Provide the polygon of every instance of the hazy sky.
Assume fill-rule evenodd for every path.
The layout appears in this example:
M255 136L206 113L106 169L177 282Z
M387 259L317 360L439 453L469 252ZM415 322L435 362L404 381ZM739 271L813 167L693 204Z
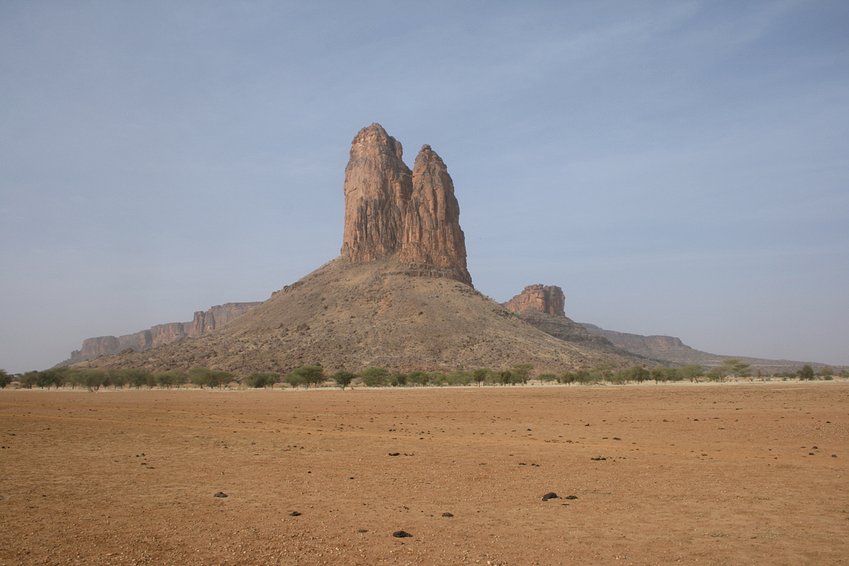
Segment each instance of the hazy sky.
M0 1L0 366L12 372L49 367L67 357L85 337L134 332L162 322L191 320L193 311L230 301L261 300L339 254L342 237L344 169L351 140L360 128L377 120L405 146L408 166L422 143L440 153L454 179L474 282L478 290L502 302L533 282L561 285L567 294L567 316L614 330L680 336L688 345L715 353L849 364L849 1L404 2Z

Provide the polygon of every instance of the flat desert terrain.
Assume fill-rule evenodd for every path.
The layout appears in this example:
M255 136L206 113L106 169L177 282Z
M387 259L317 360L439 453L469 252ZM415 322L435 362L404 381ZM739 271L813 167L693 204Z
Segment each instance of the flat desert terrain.
M0 391L0 564L510 564L849 564L849 384L844 382L585 387L533 387L320 391ZM393 537L401 529L412 537ZM559 497L542 501L549 491Z

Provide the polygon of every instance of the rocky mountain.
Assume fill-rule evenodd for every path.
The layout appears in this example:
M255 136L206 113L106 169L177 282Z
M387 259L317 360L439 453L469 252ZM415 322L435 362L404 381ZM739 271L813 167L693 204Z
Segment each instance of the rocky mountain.
M84 339L80 349L72 352L71 357L60 365L68 365L105 356L117 354L126 350L143 351L191 337L203 336L242 315L261 303L259 302L240 302L214 306L205 311L196 311L191 322L175 322L156 325L148 329L122 336L103 336Z
M227 324L207 333L145 350L104 357L87 363L106 367L187 368L201 366L244 374L256 371L283 371L307 363L320 363L329 371L340 369L356 371L372 365L394 370L446 370L487 367L495 369L529 362L539 371L555 371L600 365L627 366L636 360L562 316L564 301L551 292L543 309L562 329L561 337L542 331L475 290L466 264L466 250L453 183L443 160L428 146L421 147L412 171L404 164L401 144L376 123L361 130L353 140L344 181L345 219L341 256L273 295L270 299Z

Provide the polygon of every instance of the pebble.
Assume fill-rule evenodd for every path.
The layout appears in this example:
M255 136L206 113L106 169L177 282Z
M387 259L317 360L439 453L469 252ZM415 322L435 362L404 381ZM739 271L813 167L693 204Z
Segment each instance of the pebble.
M297 511L292 511L292 512L288 514L293 517L301 516L302 514L301 512Z
M443 514L442 512L442 517L450 517L448 518L455 516L452 513L448 512L444 512Z
M558 495L554 492L549 492L542 496L542 501L547 501L551 499L557 499Z
M406 531L400 530L398 531L393 532L392 536L396 538L408 538L414 536Z
M225 493L221 491L220 491L216 493L215 492L214 497L221 498L225 498L229 496Z
M392 452L388 453L388 456L400 456L400 453L398 452Z

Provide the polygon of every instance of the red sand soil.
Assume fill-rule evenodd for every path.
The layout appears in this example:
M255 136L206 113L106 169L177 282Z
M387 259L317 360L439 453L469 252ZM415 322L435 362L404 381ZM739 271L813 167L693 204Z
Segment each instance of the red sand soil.
M844 382L685 386L486 388L328 391L0 391L0 564L513 564L849 564L849 384ZM412 533L412 538L393 538L398 529ZM560 498L544 501L541 496L553 490Z

